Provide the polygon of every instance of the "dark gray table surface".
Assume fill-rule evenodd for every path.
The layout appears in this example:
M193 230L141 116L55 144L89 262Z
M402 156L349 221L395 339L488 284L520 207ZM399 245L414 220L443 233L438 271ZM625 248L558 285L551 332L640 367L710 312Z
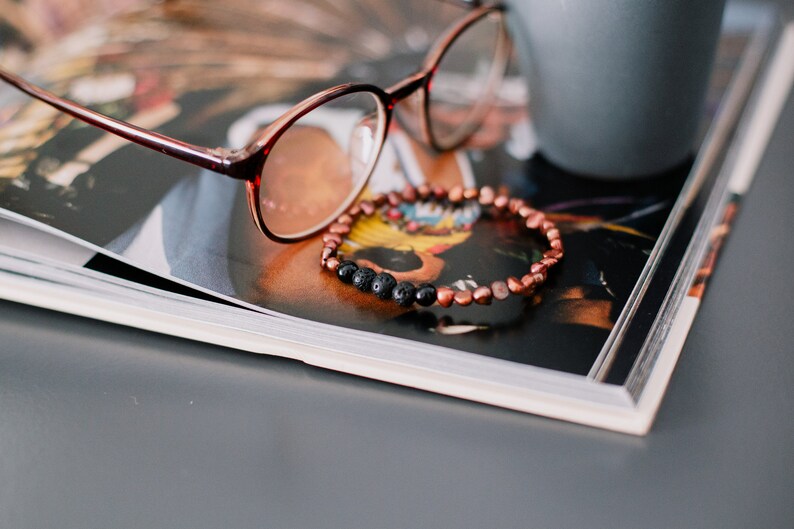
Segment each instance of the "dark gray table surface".
M0 528L399 528L658 527L771 528L794 527L794 280L794 244L794 97L790 97L751 192L743 203L652 430L646 438L636 438L494 408L317 369L296 362L239 352L0 301Z

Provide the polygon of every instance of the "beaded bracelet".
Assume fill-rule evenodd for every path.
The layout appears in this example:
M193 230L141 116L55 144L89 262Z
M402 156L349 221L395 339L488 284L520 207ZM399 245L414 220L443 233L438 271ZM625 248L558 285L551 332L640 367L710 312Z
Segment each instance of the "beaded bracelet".
M496 193L492 187L472 188L454 187L447 191L439 186L422 185L416 188L409 186L401 193L378 194L371 200L364 200L353 206L336 220L322 236L321 268L334 272L343 283L351 284L363 292L371 292L381 299L392 299L400 306L409 307L415 303L425 307L438 303L441 307L449 307L454 303L465 307L472 304L488 305L494 300L505 300L510 294L521 295L530 295L546 281L548 270L562 259L564 253L559 231L553 222L547 220L544 213L532 208L521 199ZM519 279L511 276L504 281L494 281L488 286L480 286L473 290L454 290L445 286L436 287L428 283L415 285L407 281L398 283L392 275L385 271L378 274L371 268L361 267L351 260L344 260L338 249L344 237L350 232L354 223L361 215L370 216L387 204L392 210L404 202L412 203L418 200L444 202L454 206L462 205L466 201L478 201L481 206L491 208L493 214L508 213L519 218L528 230L537 230L548 239L550 248L543 253L543 258L531 265L528 273Z

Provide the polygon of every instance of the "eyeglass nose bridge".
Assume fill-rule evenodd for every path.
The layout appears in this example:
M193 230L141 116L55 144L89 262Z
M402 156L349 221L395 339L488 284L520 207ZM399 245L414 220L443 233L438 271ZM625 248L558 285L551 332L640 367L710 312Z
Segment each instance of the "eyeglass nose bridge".
M390 101L389 112L395 111L398 121L404 130L417 140L427 144L439 150L433 139L430 129L429 118L427 111L427 96L434 71L433 69L424 69L383 90ZM397 104L411 97L416 96L415 104L406 108L407 112L401 112L395 108Z
M392 108L397 103L407 98L414 93L426 87L432 74L431 70L418 72L398 82L385 90L386 94L391 98L391 104Z

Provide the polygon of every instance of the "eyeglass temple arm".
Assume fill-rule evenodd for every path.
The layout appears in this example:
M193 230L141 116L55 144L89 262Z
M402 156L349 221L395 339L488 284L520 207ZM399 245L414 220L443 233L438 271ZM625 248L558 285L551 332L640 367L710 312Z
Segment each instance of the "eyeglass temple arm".
M192 145L105 115L82 106L72 101L60 97L42 88L28 82L16 75L0 68L0 78L29 95L88 124L96 127L137 144L212 171L234 177L239 164L235 163L239 157L237 152L222 148L209 148Z

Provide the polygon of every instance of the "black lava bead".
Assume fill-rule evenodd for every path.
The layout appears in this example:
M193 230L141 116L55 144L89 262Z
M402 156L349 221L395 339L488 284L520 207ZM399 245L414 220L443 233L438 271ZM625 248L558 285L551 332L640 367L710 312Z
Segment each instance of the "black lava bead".
M409 282L401 282L392 290L392 297L397 304L404 307L410 307L416 300L417 289Z
M431 305L436 302L436 289L433 285L426 283L419 285L416 289L415 295L416 303L422 306L426 307Z
M356 263L350 260L344 260L338 265L337 272L337 276L343 283L350 284L353 282L353 277L355 273L359 268Z
M390 274L386 272L379 273L372 282L371 287L372 292L380 299L390 299L392 295L392 291L397 284L396 279Z
M375 271L373 269L366 267L361 267L352 275L352 284L362 292L369 292L373 281L376 275Z

